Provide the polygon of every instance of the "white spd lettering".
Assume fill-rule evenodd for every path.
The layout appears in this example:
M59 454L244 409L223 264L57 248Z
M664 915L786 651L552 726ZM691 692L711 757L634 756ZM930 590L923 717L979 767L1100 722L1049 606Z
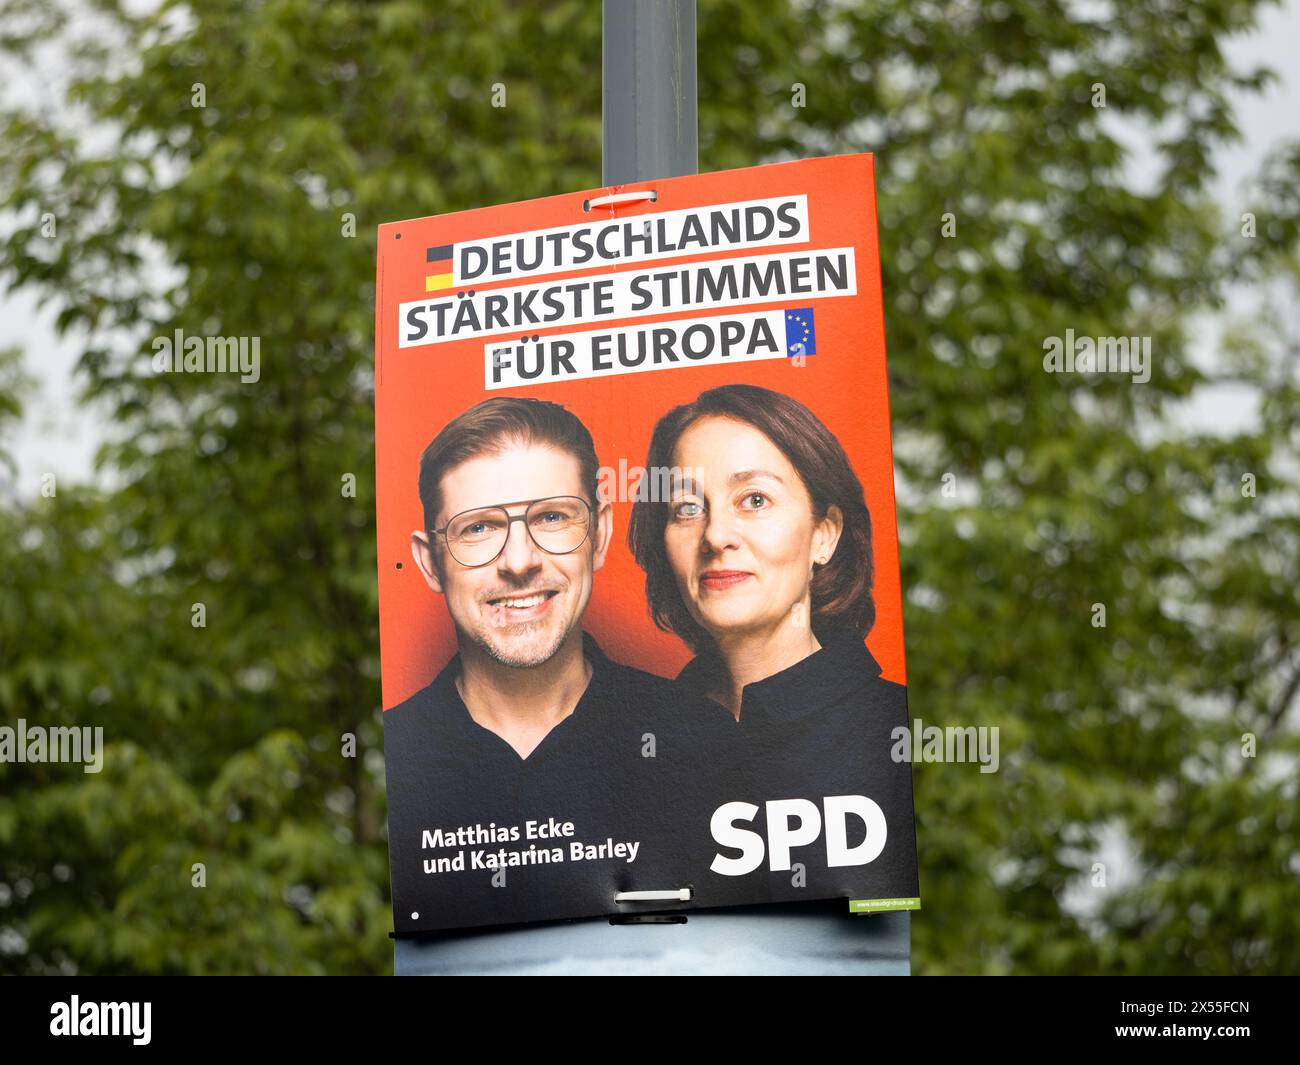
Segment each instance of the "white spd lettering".
M744 822L752 822L759 809L755 804L738 801L726 803L715 810L710 822L711 835L717 844L740 852L739 857L714 856L710 869L719 875L740 876L757 870L767 854L771 871L786 871L791 869L791 849L811 845L821 836L824 823L827 861L829 868L866 865L882 854L887 838L887 827L882 808L871 799L860 795L824 796L821 810L808 799L773 800L766 802L767 842L759 832L739 826ZM847 820L850 815L858 818L866 828L865 838L855 846L849 847Z

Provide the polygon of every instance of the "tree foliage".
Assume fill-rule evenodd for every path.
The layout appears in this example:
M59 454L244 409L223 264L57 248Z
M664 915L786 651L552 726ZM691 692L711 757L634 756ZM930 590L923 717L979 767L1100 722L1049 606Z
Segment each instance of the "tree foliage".
M917 972L1280 972L1300 967L1296 693L1300 675L1300 517L1297 454L1297 154L1281 153L1237 211L1211 204L1213 153L1239 137L1230 100L1268 84L1265 73L1231 69L1223 46L1260 16L1256 0L1083 5L1036 0L948 3L753 0L699 5L700 167L712 171L807 155L875 150L896 445L912 714L931 724L1000 727L1002 767L915 766L923 909L913 922ZM390 965L373 525L372 340L376 224L598 185L600 170L599 4L321 0L165 2L146 15L114 0L68 5L5 0L0 58L39 71L49 41L65 56L47 87L58 105L17 100L0 117L0 203L14 230L0 255L0 283L53 300L61 328L82 341L79 403L113 417L99 485L61 485L50 499L27 484L0 516L0 720L103 726L110 746L102 775L65 765L0 765L0 965L18 972L381 972ZM261 380L151 372L151 340L184 333L261 338ZM1044 338L1065 334L1152 337L1151 379L1044 373ZM1259 395L1258 415L1244 432L1189 428L1186 402L1221 379ZM1247 292L1259 307L1211 334ZM0 418L17 413L16 385L0 394Z

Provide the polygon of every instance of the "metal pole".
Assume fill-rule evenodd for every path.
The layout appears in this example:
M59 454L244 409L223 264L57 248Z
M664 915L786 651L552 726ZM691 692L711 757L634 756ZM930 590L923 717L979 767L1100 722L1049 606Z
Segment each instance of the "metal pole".
M608 186L643 180L698 173L696 58L696 0L603 0L603 185Z

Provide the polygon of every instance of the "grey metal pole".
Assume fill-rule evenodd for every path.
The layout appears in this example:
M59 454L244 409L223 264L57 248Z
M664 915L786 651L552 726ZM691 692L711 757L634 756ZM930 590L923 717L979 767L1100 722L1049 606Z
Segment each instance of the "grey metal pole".
M603 185L608 186L635 181L698 173L696 57L696 0L603 0Z
M398 940L395 946L395 974L648 975L737 974L802 975L908 975L910 971L910 914L902 912L850 917L845 899L691 912L680 923L613 923L605 918L444 934L418 940ZM690 174L698 172L695 0L603 0L603 182L605 186Z

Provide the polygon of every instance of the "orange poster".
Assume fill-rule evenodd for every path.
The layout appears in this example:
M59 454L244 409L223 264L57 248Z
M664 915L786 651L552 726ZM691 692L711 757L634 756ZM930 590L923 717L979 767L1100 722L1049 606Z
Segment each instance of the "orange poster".
M908 724L892 460L872 156L817 159L580 192L380 226L376 326L376 436L381 647L394 919L398 935L465 926L843 896L860 911L919 905L909 761L898 755Z

